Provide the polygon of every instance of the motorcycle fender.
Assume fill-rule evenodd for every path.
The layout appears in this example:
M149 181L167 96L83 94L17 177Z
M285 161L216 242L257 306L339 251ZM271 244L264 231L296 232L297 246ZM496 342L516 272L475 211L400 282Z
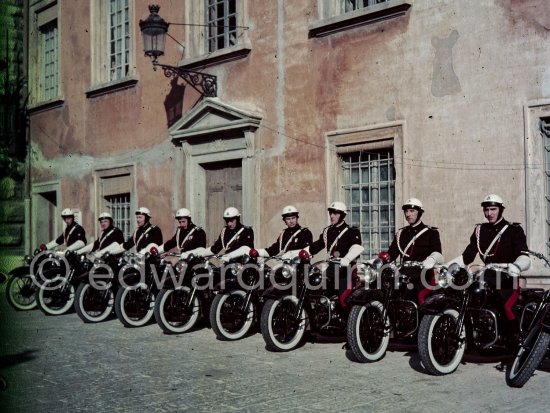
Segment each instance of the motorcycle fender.
M347 298L348 305L361 305L373 300L382 301L384 296L383 291L376 289L361 289L363 288L356 290Z
M22 266L14 269L10 271L8 275L11 277L26 277L30 276L31 271L29 266Z
M439 314L445 309L449 307L458 307L460 303L457 299L443 293L438 294L431 294L425 299L424 303L419 306L419 312L426 314Z

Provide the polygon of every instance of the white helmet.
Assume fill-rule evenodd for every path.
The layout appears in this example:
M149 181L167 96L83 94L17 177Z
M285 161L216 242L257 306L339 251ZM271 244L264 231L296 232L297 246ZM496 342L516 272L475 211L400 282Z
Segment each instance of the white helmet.
M292 216L298 216L299 212L295 206L291 205L286 205L282 210L282 217L284 218Z
M329 212L333 211L341 213L345 215L347 210L346 205L342 202L336 201L331 203L328 209Z
M481 204L482 207L491 206L496 206L500 207L504 209L503 201L501 197L495 194L488 194L483 200Z
M236 217L240 217L240 213L238 209L234 207L228 207L224 212L223 214L223 218L226 219L234 218Z
M69 217L74 217L74 212L73 210L69 208L66 208L62 210L61 215L62 218Z
M175 215L175 219L186 218L191 218L191 211L185 208L181 208L179 209L178 209Z
M103 219L107 219L111 220L111 223L113 220L112 215L110 213L106 212L103 212L99 215L98 220L99 221Z
M149 209L145 207L140 207L136 210L135 215L144 215L150 218L151 218L151 214Z
M405 201L405 202L402 207L402 210L413 209L414 209L420 212L424 212L423 205L421 201L419 199L415 198L410 198Z

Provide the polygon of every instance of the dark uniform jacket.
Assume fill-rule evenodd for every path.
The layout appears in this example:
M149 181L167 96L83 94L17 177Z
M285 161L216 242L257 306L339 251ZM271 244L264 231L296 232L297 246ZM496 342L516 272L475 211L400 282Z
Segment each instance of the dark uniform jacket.
M224 253L226 254L235 250L243 246L247 246L254 249L254 234L252 228L244 226L239 222L234 230L230 230L228 227L224 227L215 243L210 248L214 254L218 254L221 250L225 250Z
M350 226L345 222L338 227L331 225L325 228L317 241L312 243L309 250L313 256L325 248L331 257L338 257L343 258L348 253L350 248L355 244L362 245L361 236L359 229Z
M434 252L442 253L439 231L434 227L430 227L420 221L417 225L410 225L399 229L396 234L388 251L392 261L396 260L400 255L402 261L424 261L428 256ZM425 231L424 232L418 236L421 231ZM415 239L413 238L419 236Z
M528 255L528 249L526 241L526 236L520 224L516 223L511 223L503 219L494 224L486 223L478 224L470 238L470 243L466 248L462 255L465 264L469 264L474 261L476 254L480 253L480 258L485 264L496 263L512 263L521 255ZM508 226L501 234L501 232L507 224ZM493 244L488 252L488 249L492 243ZM492 242L496 238L497 242Z
M155 226L148 222L141 227L139 227L135 230L133 234L127 241L123 243L123 249L128 250L134 246L136 246L136 250L138 252L147 246L148 244L153 243L160 246L163 242L163 238L161 230L159 227Z
M206 247L206 236L205 231L201 228L193 224L190 224L187 229L178 228L176 232L173 237L169 240L165 242L164 246L164 250L168 251L175 247L179 248L181 252L192 250L196 248L202 247L202 248Z
M74 243L79 240L83 241L85 245L87 243L86 236L84 228L75 222L74 221L71 225L66 227L64 231L55 241L58 245L65 244L67 248Z
M283 231L281 233L275 242L269 247L266 250L270 256L274 256L278 254L293 250L300 250L310 245L313 241L313 237L311 231L307 228L297 225L293 228L287 228Z
M100 250L116 242L120 244L124 243L124 237L122 231L118 228L111 225L103 231L99 238L95 241L93 245L92 252Z

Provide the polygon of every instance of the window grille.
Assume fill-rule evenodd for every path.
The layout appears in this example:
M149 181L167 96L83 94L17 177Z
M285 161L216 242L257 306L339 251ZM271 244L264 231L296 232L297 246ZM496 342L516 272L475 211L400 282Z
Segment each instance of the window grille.
M348 209L347 223L360 229L364 248L363 258L371 258L375 256L382 250L387 250L393 238L395 231L395 180L393 151L389 149L379 151L369 152L364 151L346 154L340 154L344 173L344 186L345 198Z
M129 73L130 34L129 21L129 11L128 0L110 0L109 15L109 43L110 79L111 81L125 78Z
M207 30L207 36L208 52L212 52L238 44L237 43L237 17L236 4L237 0L206 0L206 19L208 27Z
M130 193L125 194L120 194L108 196L105 197L107 204L107 208L113 217L114 225L122 231L124 235L124 240L128 239L132 232L131 226L132 222L130 199Z
M546 243L546 253L550 255L550 244L549 240L550 232L550 119L542 119L540 124L540 128L543 135L544 150L545 157L544 161L545 181L545 197L546 219L546 237L545 235Z
M55 98L58 96L58 38L57 21L55 20L40 28L42 47L42 85L41 89L43 100L47 100Z
M341 0L341 6L343 10L344 13L356 10L363 8L381 3L388 1L389 0Z

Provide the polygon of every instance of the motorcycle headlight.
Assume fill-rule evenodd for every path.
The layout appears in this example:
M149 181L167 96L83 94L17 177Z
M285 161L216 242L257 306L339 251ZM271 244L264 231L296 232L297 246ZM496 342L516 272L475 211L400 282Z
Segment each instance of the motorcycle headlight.
M319 267L312 267L309 272L308 276L309 282L311 286L317 286L321 284L322 280L322 273Z
M377 270L370 266L368 266L364 264L357 264L357 274L361 280L362 279L365 283L365 284L369 284L376 280L378 274Z
M285 279L289 279L292 278L295 273L295 266L288 264L283 264L282 268L281 269L281 274Z
M437 281L438 285L442 288L447 288L449 285L449 278L450 276L448 272L444 270L441 270L441 271L438 275Z
M231 267L230 272L235 276L237 276L241 270L242 269L242 265L240 264L235 264Z

